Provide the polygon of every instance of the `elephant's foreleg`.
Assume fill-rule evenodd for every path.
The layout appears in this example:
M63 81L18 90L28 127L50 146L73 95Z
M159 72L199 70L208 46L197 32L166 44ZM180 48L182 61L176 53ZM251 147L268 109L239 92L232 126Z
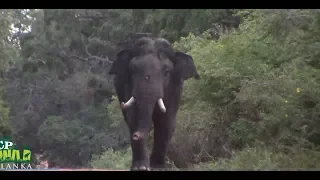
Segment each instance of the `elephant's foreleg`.
M141 139L139 140L135 140L131 141L132 157L132 163L131 170L149 170L149 160L147 148L146 141L145 139Z
M175 129L175 120L172 118L156 118L155 116L154 123L154 140L153 147L150 159L150 165L152 169L164 169L165 167L165 157L168 149L169 143L171 139Z
M147 146L147 136L146 138L137 140L133 140L131 137L131 143L132 157L132 161L131 170L148 170L150 169L148 153ZM133 134L136 130L136 124L134 123L127 123L128 127L129 125L130 134ZM129 122L135 122L134 119L130 119L131 121Z

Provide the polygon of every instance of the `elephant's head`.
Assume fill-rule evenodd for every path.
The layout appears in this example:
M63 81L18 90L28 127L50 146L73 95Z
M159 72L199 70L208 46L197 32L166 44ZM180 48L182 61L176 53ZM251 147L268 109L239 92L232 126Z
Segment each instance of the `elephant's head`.
M174 51L170 43L164 39L160 39L141 38L134 44L132 48L122 50L117 54L117 58L112 65L109 74L115 74L127 78L128 82L132 87L132 96L126 103L122 102L121 107L124 109L130 106L134 105L137 111L138 125L138 129L133 135L133 139L137 140L137 139L141 138L148 132L152 125L152 115L155 107L157 104L163 113L167 113L163 100L168 88L175 88L174 84L181 84L182 81L192 77L199 78L199 76L194 65L193 58L185 53Z

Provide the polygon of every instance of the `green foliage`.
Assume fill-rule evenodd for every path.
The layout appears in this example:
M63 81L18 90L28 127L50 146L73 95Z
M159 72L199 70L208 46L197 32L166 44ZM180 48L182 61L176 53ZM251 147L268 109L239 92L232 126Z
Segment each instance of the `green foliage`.
M302 148L311 148L319 146L317 123L319 119L319 79L317 75L320 71L307 60L315 52L301 50L307 44L306 37L310 37L310 33L314 34L310 29L315 29L317 20L311 10L293 11L253 10L249 15L245 12L239 12L245 15L244 20L239 29L231 34L222 36L217 42L209 39L206 33L197 37L191 33L186 37L181 38L173 47L186 52L193 56L201 77L200 82L186 82L184 92L184 103L186 115L190 115L197 111L200 115L194 119L201 118L197 122L205 127L200 131L196 141L190 138L178 141L178 137L188 136L190 131L178 130L175 137L176 149L171 151L175 156L184 149L184 153L196 156L188 160L192 162L197 158L202 162L214 159L232 156L234 150L249 146L254 146L258 143L274 147L282 153L293 153ZM201 116L202 111L190 104L195 104L195 99L214 110L210 117ZM200 150L192 149L187 150L184 146L180 149L181 144L195 145L202 146ZM266 168L275 168L273 162L265 162ZM306 167L315 166L315 164L307 165L297 162L296 167L300 165ZM305 18L312 23L306 25L300 18ZM185 122L187 118L179 116L179 122ZM317 154L307 154L309 159ZM284 22L287 18L291 18L291 22ZM246 166L238 164L239 169ZM276 28L283 23L282 29ZM184 162L184 167L189 165ZM246 167L255 168L250 166Z
M225 159L213 162L200 164L197 168L204 170L265 170L270 170L268 171L277 170L288 170L311 169L316 169L320 167L320 153L317 151L304 151L298 152L294 154L288 154L281 152L274 152L268 149L264 148L247 148L236 153L233 158L229 159Z
M16 48L9 40L11 36L11 23L14 23L15 18L14 17L14 10L1 10L0 13L1 14L0 19L0 27L1 25L0 32L0 37L1 41L0 44L0 73L4 73L10 66L10 65L14 64L14 63L18 56L18 52Z
M91 168L102 169L130 169L131 165L131 149L129 148L123 151L114 151L113 149L109 149L102 154L101 156L93 156L91 163L90 161L90 166Z
M107 107L107 111L109 115L111 120L113 121L111 125L113 127L120 127L118 126L124 125L126 126L123 116L123 115L120 108L119 107L120 105L117 97L115 96L112 97L112 101Z
M48 158L52 160L52 163L56 164L60 164L66 166L85 166L91 158L91 154L98 154L103 153L105 149L110 148L114 148L116 151L120 148L126 147L127 143L127 138L121 127L113 127L107 126L103 127L93 123L87 124L78 120L67 120L60 116L49 116L43 123L39 128L38 134L40 142L41 147L46 151ZM74 155L74 153L79 155L76 158Z
M0 137L7 136L11 136L12 134L12 129L9 123L9 113L10 109L7 106L7 104L5 104L0 95Z
M177 40L181 37L187 36L191 32L199 35L205 31L212 28L213 24L222 22L228 20L234 22L236 17L232 16L234 12L237 12L237 10L223 9L182 9L157 9L148 15L146 21L146 29L151 30L152 33L168 39L169 41L173 42ZM239 23L235 22L234 24L230 23L232 27L233 26Z
M10 104L8 104L5 98L6 92L6 88L5 88L8 84L7 80L4 75L8 70L10 66L14 64L19 55L18 50L16 44L13 40L12 29L11 25L21 18L18 13L18 10L10 10L4 9L0 11L0 40L1 38L0 47L0 137L5 136L12 136L13 130L12 132L12 127L9 123Z
M231 130L230 137L231 143L243 145L243 144L250 145L255 142L256 137L257 139L258 134L258 130L255 126L254 123L242 118L241 118L237 121L231 124Z
M69 159L67 158L75 158L72 156L70 157L71 154L74 153L79 155L79 157L72 160L74 161L82 163L81 161L86 159L79 154L82 152L84 147L87 146L88 141L90 141L92 137L91 137L95 130L91 127L82 125L75 120L71 121L66 121L61 117L57 117L51 116L46 119L44 123L40 126L38 134L40 138L40 143L43 148L48 151L51 152L50 156L57 156L54 161L64 161Z

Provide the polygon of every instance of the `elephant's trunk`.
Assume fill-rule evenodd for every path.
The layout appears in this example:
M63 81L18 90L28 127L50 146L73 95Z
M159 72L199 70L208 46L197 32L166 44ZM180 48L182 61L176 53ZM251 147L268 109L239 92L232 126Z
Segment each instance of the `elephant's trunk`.
M160 107L161 111L165 112L166 110L162 98L158 99L160 100L153 99L155 100L147 99L139 99L136 101L135 102L137 109L137 131L132 135L132 139L135 140L137 140L144 139L149 131L152 125L152 116L154 108L156 103L158 103L159 107Z
M133 140L137 140L142 139L144 138L145 134L146 133L138 131L134 133L132 137Z
M152 99L149 97L150 98L137 99L135 102L137 112L136 116L137 120L136 132L132 135L132 139L135 140L139 140L144 138L152 127L152 116L155 104L156 104L156 100Z

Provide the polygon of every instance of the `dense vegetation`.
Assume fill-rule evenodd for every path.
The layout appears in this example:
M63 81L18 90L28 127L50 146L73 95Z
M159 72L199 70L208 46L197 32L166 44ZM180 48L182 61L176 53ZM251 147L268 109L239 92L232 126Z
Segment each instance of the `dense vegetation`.
M132 41L142 36L159 36L167 38L173 43L175 48L192 55L201 77L200 81L188 80L185 85L182 103L178 116L178 124L168 154L168 162L173 168L206 170L225 169L241 169L320 168L320 10L261 10L189 9L171 10L138 9L124 10L120 9L88 10L20 10L0 10L0 34L2 41L0 48L0 136L13 136L16 141L33 147L33 152L43 154L51 166L58 167L129 168L131 154L128 131L122 117L112 84L112 78L107 72L119 49L130 46Z

